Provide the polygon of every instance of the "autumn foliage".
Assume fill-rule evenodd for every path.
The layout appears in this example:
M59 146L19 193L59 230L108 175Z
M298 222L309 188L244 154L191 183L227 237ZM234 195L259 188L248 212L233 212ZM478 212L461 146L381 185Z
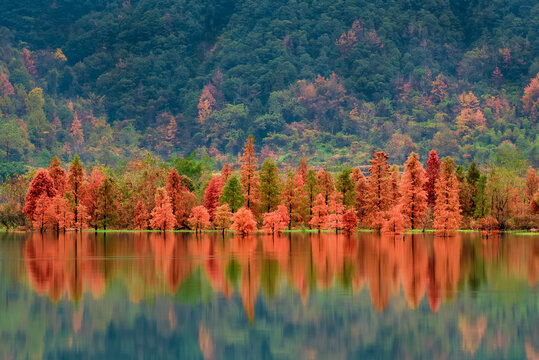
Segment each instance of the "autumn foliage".
M401 196L400 203L400 209L403 215L405 227L409 229L415 229L418 225L422 223L423 218L427 209L427 193L424 188L426 179L423 167L419 160L419 156L413 152L404 166L404 171L400 185L400 192Z
M276 211L263 214L263 230L268 234L273 234L279 232L286 229L289 221L288 211L284 205L279 205Z
M172 230L176 224L176 219L173 213L170 198L164 188L158 188L155 197L155 208L152 210L150 224L152 229L161 230Z
M365 200L367 208L367 221L373 229L380 229L382 225L385 214L388 210L392 203L391 188L391 181L389 167L387 163L388 156L383 152L374 151L373 157L370 161L371 165L369 168L370 177L367 186Z
M208 228L210 225L210 216L208 211L205 207L200 205L193 208L190 216L188 220L190 227L196 231L202 230Z
M444 234L447 234L460 228L461 212L459 200L459 184L454 169L454 161L450 158L445 158L442 164L440 174L435 186L436 194L436 200L434 210L434 228Z
M209 213L211 219L213 220L214 214L216 209L219 204L219 201L224 184L223 177L221 176L214 176L210 181L204 192L204 205Z
M358 219L354 211L355 210L350 209L343 214L343 231L347 233L353 233L356 229L358 225Z
M52 198L56 195L56 191L54 187L54 182L47 170L43 169L39 169L31 182L27 193L25 197L25 205L23 211L29 220L33 221L38 199L43 195L48 198ZM42 199L41 203L48 201L46 199ZM41 209L45 206L41 204Z
M149 221L148 223L149 216L148 212L144 203L142 200L139 200L136 205L135 210L134 225L136 230L144 230L148 229Z
M312 209L312 217L309 223L311 226L319 231L327 226L328 222L328 207L325 200L324 196L322 194L318 194L315 201L314 205Z
M257 228L256 220L251 210L246 207L241 207L233 216L233 222L231 226L231 229L238 233L243 234L248 234L254 232Z
M254 149L254 137L249 137L245 145L243 155L240 160L242 164L240 170L242 190L244 197L244 203L246 207L252 211L256 209L259 185L259 177L256 171L258 167L257 164L258 160L255 156Z
M436 196L435 185L439 175L440 171L440 165L441 163L437 154L435 150L431 150L427 161L426 168L426 176L425 189L427 193L427 201L429 206L433 206L435 202Z
M215 212L214 215L214 220L213 220L215 227L222 229L224 232L224 230L229 228L232 221L232 213L229 205L225 203L217 207Z

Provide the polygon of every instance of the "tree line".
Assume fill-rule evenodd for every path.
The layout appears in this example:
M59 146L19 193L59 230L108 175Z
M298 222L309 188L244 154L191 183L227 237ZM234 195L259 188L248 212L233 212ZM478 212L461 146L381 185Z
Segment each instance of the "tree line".
M158 230L191 229L197 231L209 229L232 230L244 234L261 229L268 233L297 229L329 230L351 232L357 228L377 230L385 233L400 234L407 230L434 229L445 235L462 228L488 231L537 228L539 221L538 177L535 169L528 167L511 148L502 153L483 171L473 162L465 168L448 157L441 160L433 149L424 166L417 153L411 153L401 169L397 165L390 166L386 152L374 151L366 174L360 167L345 168L334 174L326 168L310 168L304 155L297 168L289 168L284 175L273 158L267 157L261 167L255 153L253 137L249 137L236 167L226 162L218 174L209 173L206 180L196 182L178 172L178 165L172 167L149 156L131 161L122 169L111 169L99 165L87 170L76 155L66 171L55 156L48 167L37 169L34 174L14 177L2 185L0 218L4 227L27 226L37 230L96 229L117 229Z

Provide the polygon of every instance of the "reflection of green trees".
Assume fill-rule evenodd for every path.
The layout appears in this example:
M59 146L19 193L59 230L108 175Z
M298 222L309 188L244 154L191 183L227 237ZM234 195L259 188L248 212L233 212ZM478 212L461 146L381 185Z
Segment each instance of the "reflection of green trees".
M173 297L175 301L191 304L204 303L210 302L214 294L211 286L209 282L201 268L197 268L187 279L182 282Z
M236 260L232 259L228 264L226 270L226 279L231 282L236 287L240 279L241 273L241 266Z
M279 266L277 261L272 259L266 259L262 262L261 273L261 286L264 293L269 299L274 298L276 294L279 281Z

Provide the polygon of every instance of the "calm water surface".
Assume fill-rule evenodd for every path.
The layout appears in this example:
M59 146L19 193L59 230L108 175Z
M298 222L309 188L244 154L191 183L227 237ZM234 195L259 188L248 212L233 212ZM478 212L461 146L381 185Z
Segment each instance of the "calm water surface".
M539 237L507 235L485 239L476 234L460 234L451 238L439 238L432 235L408 235L403 238L384 237L369 233L348 236L325 233L318 235L297 234L274 237L260 235L244 238L214 233L200 235L177 233L130 233L42 235L38 233L0 234L0 359L39 358L79 358L286 359L431 359L492 358L537 359L539 355L539 297L537 293L539 270Z

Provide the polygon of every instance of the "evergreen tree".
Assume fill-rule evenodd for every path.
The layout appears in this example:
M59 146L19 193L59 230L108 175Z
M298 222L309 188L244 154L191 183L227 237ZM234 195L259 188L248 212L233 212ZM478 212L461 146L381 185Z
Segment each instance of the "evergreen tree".
M280 193L281 187L279 175L279 171L273 159L267 158L264 162L260 174L259 201L259 205L262 213L266 212L270 212L276 209L280 202Z
M97 226L101 227L105 230L113 226L117 218L118 212L118 194L114 179L110 177L106 177L102 182L98 190L96 214L97 220Z
M236 175L231 175L227 181L222 191L221 196L219 200L221 204L227 204L230 206L230 210L234 213L242 206L244 202L244 198L240 182Z
M475 209L473 214L474 218L479 219L484 218L490 214L488 202L488 197L486 191L487 179L487 175L481 175L477 183L477 189L474 198Z
M355 184L351 177L351 168L344 168L337 176L336 183L336 187L337 191L341 193L343 197L343 203L345 207L349 207L355 205Z

